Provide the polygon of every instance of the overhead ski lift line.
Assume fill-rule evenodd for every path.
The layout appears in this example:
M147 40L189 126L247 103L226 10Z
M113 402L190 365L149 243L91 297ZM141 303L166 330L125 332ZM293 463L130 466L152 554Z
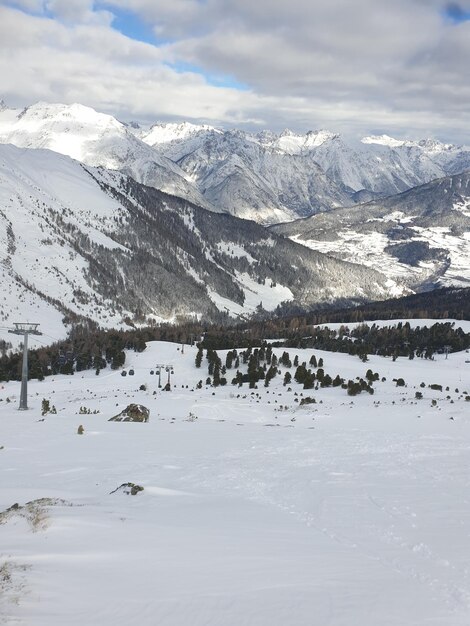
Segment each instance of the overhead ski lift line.
M50 338L57 342L66 341L66 339L60 339L52 336L46 333L43 332L39 333L39 334ZM5 330L10 331L12 327L8 326L0 326L0 330Z
M55 341L59 342L61 341L65 341L65 339L59 339L52 336L46 333L43 333L43 335L48 337L54 340Z
M45 342L40 340L38 337L39 336L33 336L32 338L43 346L46 347L50 347L51 344ZM0 330L4 330L2 329L8 330L9 333L10 331L10 329L6 327L0 327ZM46 333L41 333L42 335L50 337L51 336L44 334ZM60 341L62 340L58 340L56 341Z

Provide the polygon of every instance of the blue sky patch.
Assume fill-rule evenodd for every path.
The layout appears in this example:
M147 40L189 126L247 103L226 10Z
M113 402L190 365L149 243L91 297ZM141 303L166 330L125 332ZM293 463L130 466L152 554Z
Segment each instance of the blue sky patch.
M241 91L248 91L249 87L245 84L241 83L234 78L228 75L224 75L212 74L195 65L185 62L179 61L174 63L165 63L166 66L178 73L183 73L188 72L201 75L206 81L210 85L218 87L225 87L235 89Z
M114 17L111 27L120 33L134 40L154 45L160 45L169 42L158 37L150 24L139 18L137 14L131 11L120 9L116 9L113 5L112 10ZM109 10L105 3L95 3L95 9L101 9Z
M446 18L455 24L458 24L470 20L470 11L464 10L457 2L447 3L444 14Z

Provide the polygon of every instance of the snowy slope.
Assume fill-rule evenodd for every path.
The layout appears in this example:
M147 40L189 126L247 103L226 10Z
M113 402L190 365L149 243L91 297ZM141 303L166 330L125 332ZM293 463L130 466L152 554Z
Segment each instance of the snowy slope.
M304 392L295 383L289 392L278 375L266 389L195 387L208 368L194 368L195 348L152 342L143 354L129 353L127 367L134 367L135 376L122 378L119 372L86 373L30 382L30 411L17 413L19 384L10 382L0 388L0 461L3 479L0 488L0 566L1 576L0 613L6 623L33 626L129 626L225 625L287 626L406 625L467 626L470 608L468 471L469 411L462 392L468 392L468 353L457 353L431 361L371 357L368 365L349 355L316 352L325 360L325 371L354 379L369 367L387 380L375 383L376 393L349 398L341 388ZM133 400L151 408L149 424L107 422ZM156 362L174 364L173 392L161 392L150 372ZM111 492L129 480L145 487L136 497ZM58 414L41 417L41 401L44 397L57 407ZM316 404L298 406L301 393L315 396ZM290 350L290 355L308 361L312 351ZM433 391L426 386L437 382L450 387L448 392ZM393 378L404 377L407 386L396 387ZM81 406L98 413L89 415L78 414ZM424 400L415 400L415 390L424 391ZM83 436L76 435L79 423L85 427Z
M79 164L69 159L44 150L23 150L10 146L0 146L0 215L1 267L5 288L3 321L14 316L16 293L18 288L35 301L42 300L43 313L49 314L54 305L44 303L44 295L72 308L77 314L91 317L96 304L85 305L82 300L96 295L85 279L84 274L87 263L74 251L73 240L80 232L98 245L111 249L121 246L102 231L112 227L116 217L122 209L117 202L101 192L97 184ZM94 315L103 323L117 323L116 318L110 319L104 310L110 305L103 299ZM64 222L76 229L68 232L63 226Z

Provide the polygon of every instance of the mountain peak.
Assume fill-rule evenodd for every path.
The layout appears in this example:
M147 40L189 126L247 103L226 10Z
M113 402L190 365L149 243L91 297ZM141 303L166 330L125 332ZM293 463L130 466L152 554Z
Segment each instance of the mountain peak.
M48 103L40 101L24 109L18 117L19 119L42 122L46 124L52 120L55 122L71 122L80 124L84 126L123 128L123 124L111 115L97 112L95 109L78 103L74 103L69 105L58 103Z
M433 152L437 153L454 149L457 147L452 144L446 144L434 139L422 139L414 144L429 152Z
M177 123L157 123L151 126L150 129L142 134L141 139L147 144L153 146L160 144L166 144L178 140L184 140L202 133L215 132L222 132L212 126L204 124L200 125L184 121Z
M306 145L310 147L315 147L320 145L328 141L339 138L340 136L339 134L323 129L317 130L309 130L306 135Z
M407 142L395 139L385 134L378 136L368 136L361 139L362 144L374 144L381 145L389 147L398 147L402 146Z

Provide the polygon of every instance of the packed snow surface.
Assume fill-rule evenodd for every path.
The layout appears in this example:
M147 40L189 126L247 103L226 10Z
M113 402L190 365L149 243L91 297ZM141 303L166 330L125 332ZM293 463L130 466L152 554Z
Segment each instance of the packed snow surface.
M135 369L135 375L122 377L119 371L86 372L29 382L29 411L17 412L19 384L11 381L0 388L0 570L0 622L33 626L124 626L241 625L272 626L468 626L470 619L470 497L470 406L462 394L470 391L470 355L464 352L430 360L372 357L365 365L357 357L314 351L324 359L325 372L347 378L363 376L369 367L387 381L374 383L375 394L350 397L339 387L304 392L295 382L289 392L278 375L266 389L194 387L207 376L207 360L199 370L194 365L196 348L154 342L142 354L128 353L126 367ZM107 422L133 401L150 409L149 423ZM150 372L157 363L173 364L172 392L163 392ZM129 481L145 487L133 497L116 488ZM57 414L40 417L43 397L56 406ZM308 363L312 350L289 350L290 355ZM316 404L298 406L302 394L316 397ZM449 391L431 391L431 382L449 386ZM403 377L407 386L397 388L393 379ZM416 389L423 391L423 400L415 400ZM79 414L80 406L97 414Z

